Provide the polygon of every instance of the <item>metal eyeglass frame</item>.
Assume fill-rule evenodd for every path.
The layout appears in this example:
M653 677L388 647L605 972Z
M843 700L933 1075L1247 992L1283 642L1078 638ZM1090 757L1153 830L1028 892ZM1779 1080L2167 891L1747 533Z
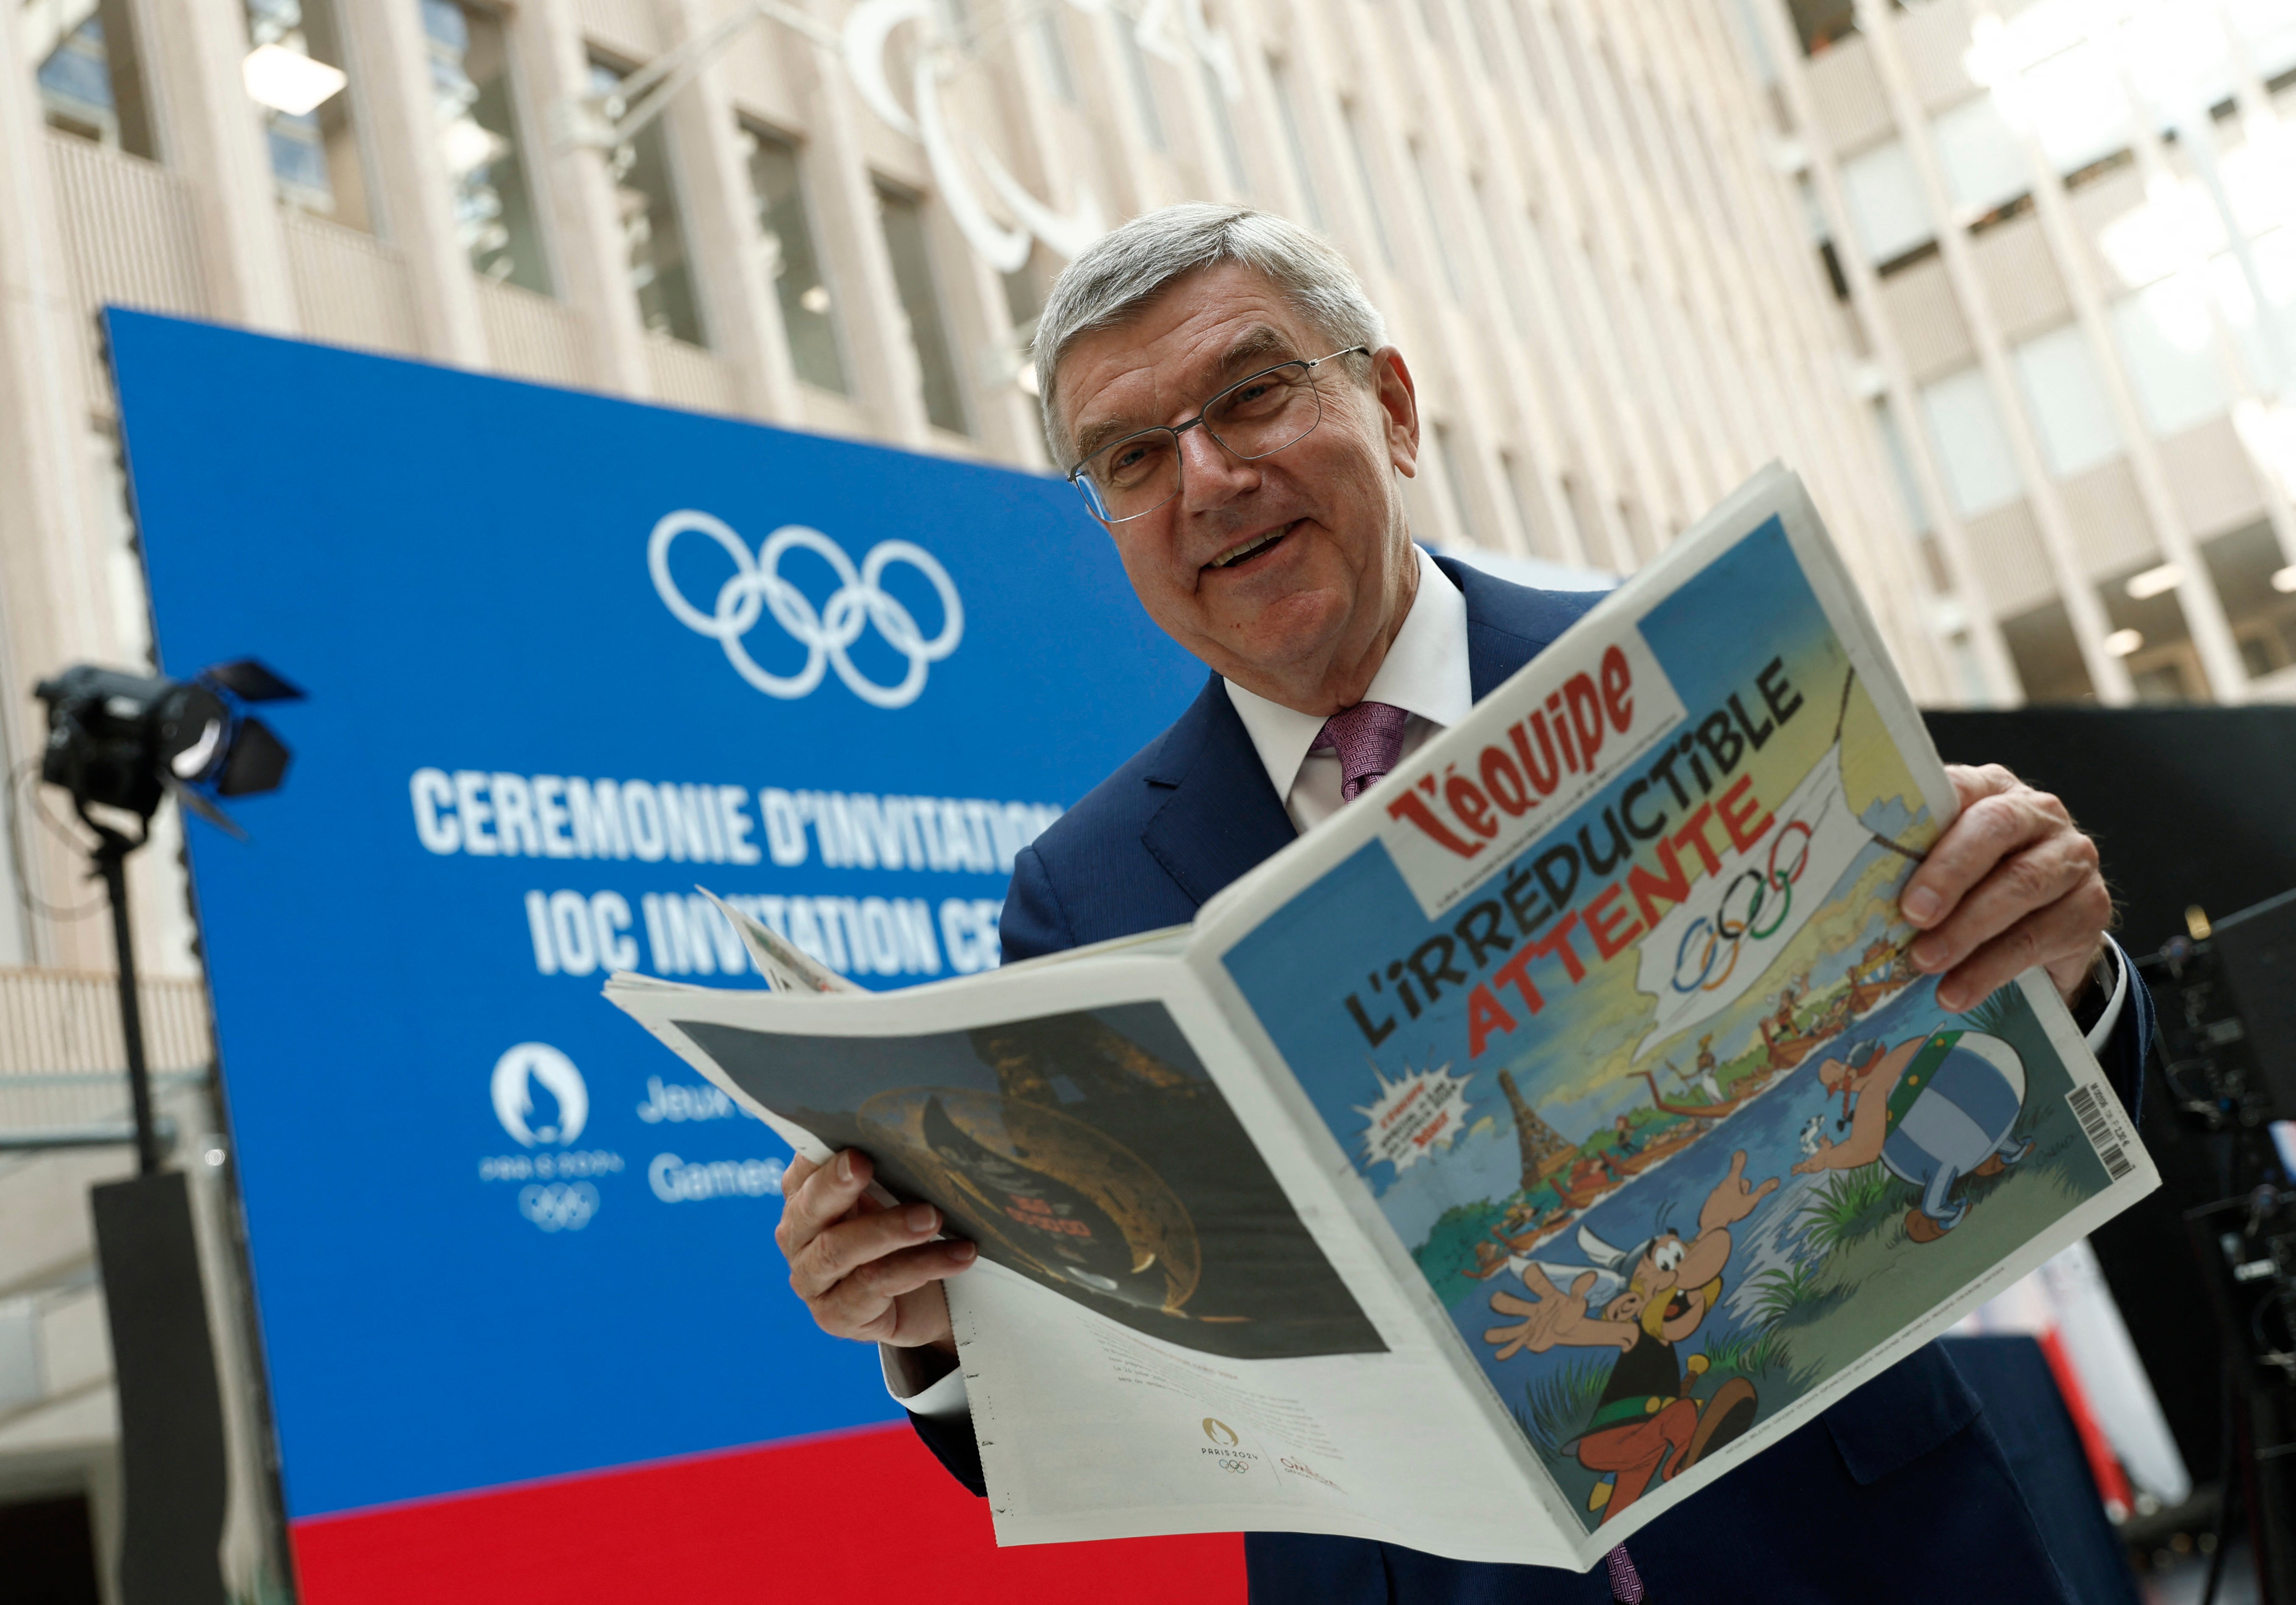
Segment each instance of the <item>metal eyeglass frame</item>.
M1350 355L1373 356L1371 348L1358 345L1312 359L1291 359L1269 366L1227 385L1203 404L1194 416L1176 426L1159 426L1135 431L1101 446L1066 472L1067 480L1078 488L1093 517L1108 525L1131 521L1159 510L1180 495L1185 490L1185 458L1178 454L1179 437L1201 425L1210 438L1240 461L1255 461L1277 454L1315 432L1321 421L1321 397L1314 380L1314 369L1327 362ZM1293 366L1303 367L1318 402L1317 422L1290 441L1252 456L1236 451L1205 422L1207 414L1229 395L1269 374ZM1087 465L1111 450L1134 440L1160 433L1173 437L1178 480L1172 494L1141 512L1111 520L1100 512L1094 492L1081 483Z

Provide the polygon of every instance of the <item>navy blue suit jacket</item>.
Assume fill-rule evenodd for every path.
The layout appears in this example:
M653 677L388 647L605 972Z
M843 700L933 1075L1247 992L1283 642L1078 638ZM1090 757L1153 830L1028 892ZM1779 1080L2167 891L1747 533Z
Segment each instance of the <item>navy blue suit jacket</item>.
M1932 1344L1862 1388L1809 1424L1639 1532L1628 1546L1654 1601L1801 1601L2038 1602L2117 1597L2069 1590L2065 1576L2092 1573L2098 1560L2059 1531L2045 1536L1979 1398L1939 1347ZM1002 921L1004 954L1013 961L1190 921L1205 899L1296 839L1297 832L1220 681L1214 676L1185 714L1019 855ZM1252 1533L1245 1546L1254 1605L1382 1605L1438 1601L1443 1605L1600 1605L1611 1598L1604 1573L1464 1563L1370 1541ZM1530 591L1440 558L1436 561L1466 597L1472 696L1479 701L1574 623L1599 596ZM2133 1104L2149 1026L2149 1002L2132 976L2130 999L2106 1066ZM960 1480L981 1491L979 1455L968 1424L913 1420L921 1436ZM2090 1540L2112 1541L2099 1510Z

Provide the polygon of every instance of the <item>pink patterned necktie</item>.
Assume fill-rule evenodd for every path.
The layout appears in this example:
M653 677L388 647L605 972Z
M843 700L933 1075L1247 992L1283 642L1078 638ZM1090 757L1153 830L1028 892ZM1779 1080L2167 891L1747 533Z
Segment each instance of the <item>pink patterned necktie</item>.
M1621 1545L1609 1552L1605 1558L1613 1599L1620 1605L1642 1605L1646 1598L1644 1585L1625 1547Z
M1354 802L1365 789L1391 771L1399 760L1408 714L1404 708L1373 701L1362 701L1326 719L1310 749L1336 751L1342 767L1341 802Z

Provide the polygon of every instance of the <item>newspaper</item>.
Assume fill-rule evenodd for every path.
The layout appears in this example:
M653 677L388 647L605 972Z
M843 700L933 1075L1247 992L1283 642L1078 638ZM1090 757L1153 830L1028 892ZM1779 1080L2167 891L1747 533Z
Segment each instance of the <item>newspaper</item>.
M862 995L732 909L772 989L728 992L617 976L607 995L812 1159L851 1144L873 1154L886 1196L934 1201L981 1257L947 1292L1000 1544L1208 1531L1282 1530L1362 1535L1467 1560L1587 1567L1641 1525L1792 1430L2157 1184L2141 1143L2045 975L2034 970L1964 1015L1947 1014L1910 962L1897 896L1955 809L1955 793L1797 478L1767 469L1398 772L1210 901L1193 925L888 995Z

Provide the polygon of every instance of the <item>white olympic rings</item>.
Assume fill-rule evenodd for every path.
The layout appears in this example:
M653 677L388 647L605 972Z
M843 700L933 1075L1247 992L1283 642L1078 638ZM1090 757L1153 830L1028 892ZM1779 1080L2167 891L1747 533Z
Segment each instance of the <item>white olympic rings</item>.
M884 540L871 549L857 569L842 548L817 529L790 524L771 532L754 558L738 535L720 519L695 510L680 510L663 517L652 529L648 550L648 569L661 601L684 626L718 642L735 670L756 689L779 700L797 700L815 691L829 666L855 694L876 708L898 708L914 702L923 690L929 665L949 657L963 638L962 602L947 573L931 554L908 540ZM720 588L710 613L694 607L679 590L668 569L669 547L677 536L691 530L707 535L732 558L736 571ZM939 634L927 640L907 608L879 586L885 569L895 562L907 563L932 585L945 612ZM752 659L742 640L768 610L780 627L807 650L806 662L795 674L776 676ZM877 684L857 668L847 652L871 623L909 666L902 680L890 686ZM840 585L819 610L800 589L777 573L782 556L793 548L815 553L830 565Z

